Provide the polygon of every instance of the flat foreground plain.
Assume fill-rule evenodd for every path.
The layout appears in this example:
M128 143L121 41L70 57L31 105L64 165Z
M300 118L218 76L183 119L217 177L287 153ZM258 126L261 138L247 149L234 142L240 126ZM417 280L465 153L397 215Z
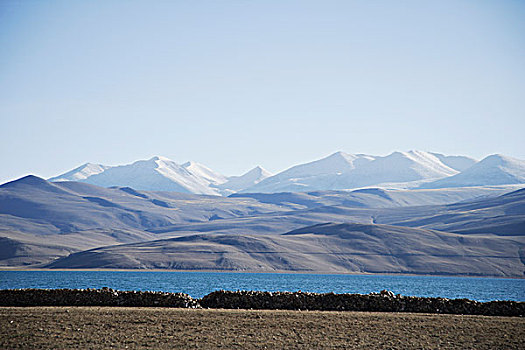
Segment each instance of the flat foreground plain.
M25 348L29 349L64 348L123 348L242 349L313 348L396 349L418 348L487 349L520 349L525 342L525 319L517 317L499 317L396 313L308 311L188 309L105 307L0 307L0 349Z

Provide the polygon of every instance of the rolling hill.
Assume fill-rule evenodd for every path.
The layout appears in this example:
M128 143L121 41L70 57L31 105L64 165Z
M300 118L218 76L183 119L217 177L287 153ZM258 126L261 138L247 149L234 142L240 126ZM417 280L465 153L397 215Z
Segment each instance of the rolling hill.
M280 235L260 236L230 234L198 235L99 248L72 254L45 266L49 268L105 268L144 269L161 268L191 270L221 270L273 272L282 271L386 273L487 276L523 276L523 264L521 255L523 248L523 239L485 235L474 235L466 236L430 230L372 224L342 224L328 223L309 226Z
M339 272L375 272L522 276L525 240L525 190L511 191L517 186L495 186L442 189L390 190L371 188L352 191L325 191L267 194L236 194L228 198L184 193L139 191L128 187L106 188L79 182L49 182L32 175L0 186L0 266L46 266L55 268L74 267L221 269L265 271L288 270ZM348 257L342 262L337 252L339 246ZM386 250L396 248L388 256Z

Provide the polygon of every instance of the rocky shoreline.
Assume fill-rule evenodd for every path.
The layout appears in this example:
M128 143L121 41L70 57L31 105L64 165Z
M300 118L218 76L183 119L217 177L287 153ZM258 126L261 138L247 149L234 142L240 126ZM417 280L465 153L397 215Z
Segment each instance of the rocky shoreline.
M405 296L384 290L379 293L373 293L365 295L361 294L310 293L304 292L261 292L241 291L237 292L223 291L216 291L205 296L198 302L202 307L219 308L262 309L313 310L340 311L366 311L389 312L434 313L481 315L494 316L525 316L525 302L503 301L480 302L467 299L453 299Z
M384 290L379 293L363 294L347 294L291 292L229 291L216 291L209 294L200 299L194 299L185 293L174 293L143 291L119 291L108 288L100 289L20 289L0 290L0 306L123 306L191 308L297 310L343 311L399 312L477 315L494 316L514 316L521 317L525 316L525 302L507 301L500 301L480 302L467 299L454 299L405 296Z
M192 299L189 295L182 293L175 293L144 291L119 291L109 288L104 288L100 289L14 289L0 290L0 306L117 306L158 307L194 308L198 307L197 300Z

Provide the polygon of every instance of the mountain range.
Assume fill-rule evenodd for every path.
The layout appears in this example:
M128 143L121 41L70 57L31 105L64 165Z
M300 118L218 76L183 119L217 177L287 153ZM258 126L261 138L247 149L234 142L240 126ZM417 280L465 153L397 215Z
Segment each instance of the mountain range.
M147 191L118 186L107 188L74 181L51 182L34 176L27 176L0 186L0 266L7 268L25 267L38 268L112 268L143 269L156 268L202 270L253 271L265 272L282 271L385 273L523 277L525 272L525 190L522 185L456 187L444 189L394 189L368 188L349 191L320 191L289 193L237 193L227 197L163 191Z
M386 273L525 277L525 161L495 154L478 161L468 157L416 151L410 151L381 156L338 152L319 160L294 166L274 176L259 166L240 176L225 176L195 162L177 163L161 156L116 167L89 163L47 180L31 175L0 185L0 268L65 268L170 269L274 272L279 271L299 271L337 273Z
M87 163L68 172L49 179L53 182L68 181L77 181L104 187L130 187L136 190L153 191L170 191L186 193L227 196L236 193L256 193L303 192L337 190L348 190L371 187L377 187L389 189L430 189L498 185L509 185L525 183L525 161L502 155L492 155L478 161L466 156L449 156L437 153L417 151L395 152L386 156L378 156L338 152L319 160L294 166L277 174L273 175L259 166L240 176L225 176L195 162L180 164L166 158L157 156L150 159L137 161L131 164L115 166Z

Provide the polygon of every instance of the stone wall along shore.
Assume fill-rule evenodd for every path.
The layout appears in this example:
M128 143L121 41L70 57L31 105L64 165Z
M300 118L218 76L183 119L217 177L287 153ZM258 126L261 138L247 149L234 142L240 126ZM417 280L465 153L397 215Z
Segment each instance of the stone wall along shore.
M197 301L192 299L189 295L181 293L172 293L145 291L119 291L108 288L100 289L22 289L0 290L0 306L119 306L168 307L191 308L199 307Z
M216 291L209 294L200 299L192 299L188 294L178 293L128 291L119 291L108 288L100 289L24 289L0 290L0 306L124 306L198 308L243 309L321 310L332 311L358 311L436 313L500 316L525 316L525 302L504 301L479 302L466 299L459 299L412 297L398 295L386 290L379 293L364 294L345 294L323 293L290 292L228 291Z
M367 295L355 294L316 293L298 292L290 292L216 291L205 296L199 302L202 307L216 308L263 309L312 310L353 311L404 312L421 313L438 313L498 316L525 316L525 302L505 301L479 302L466 299L457 299L397 296L393 292L384 290L379 293L372 293Z

